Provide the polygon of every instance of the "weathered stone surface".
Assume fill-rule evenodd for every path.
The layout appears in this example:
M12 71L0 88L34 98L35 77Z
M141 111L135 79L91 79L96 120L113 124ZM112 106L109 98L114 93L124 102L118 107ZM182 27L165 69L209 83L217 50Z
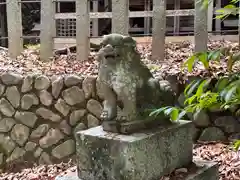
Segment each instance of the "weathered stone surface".
M92 97L95 97L96 95L96 77L93 77L89 76L87 77L83 80L82 87L83 90L85 95L85 98L88 99Z
M57 143L64 138L64 136L60 131L59 129L52 129L54 128L50 129L46 135L47 136L45 136L39 140L39 143L42 148L47 148Z
M181 93L178 98L178 102L181 107L184 107L184 102L186 99L184 93Z
M60 159L61 159L70 155L74 153L75 151L75 142L72 140L68 140L58 146L52 150L52 155L57 158Z
M10 117L12 117L15 112L15 111L12 105L4 98L3 98L1 99L0 100L0 111L1 111L3 115Z
M71 105L75 105L79 103L83 103L85 100L85 96L83 90L76 86L74 86L72 87L67 89L62 92L63 99L65 100L67 104Z
M49 88L50 86L50 81L48 77L44 75L39 75L41 76L36 77L34 85L35 89L40 90L45 90Z
M14 124L15 126L16 122L13 120L15 119L9 118L4 118L0 120L0 133L4 133L9 132L12 128Z
M37 145L36 143L29 141L31 142L27 142L25 146L25 150L28 152L34 151Z
M47 132L49 130L50 126L49 124L43 124L39 125L35 130L33 130L30 136L30 138L34 139L43 137Z
M62 99L58 99L58 100L54 106L62 115L67 116L70 110L70 106L66 104L66 102Z
M218 180L219 178L219 173L218 171L219 167L217 163L215 162L199 160L200 159L194 159L194 161L193 161L195 165L195 171L191 172L192 171L187 172L185 177L184 178L184 179L189 180Z
M58 115L52 112L52 111L45 108L38 108L36 111L37 115L38 115L47 120L50 120L54 122L59 122L61 121L61 117Z
M74 86L79 84L82 83L83 79L82 77L75 75L69 75L65 77L64 82L67 87Z
M4 161L4 154L2 153L0 153L0 166L3 165Z
M99 68L97 80L101 83L105 101L104 106L104 110L102 113L102 117L103 121L116 121L120 123L124 121L133 122L153 119L153 117L146 116L146 114L138 113L139 109L146 109L147 107L172 106L175 100L175 93L174 93L170 83L166 80L162 80L160 81L154 78L147 66L142 63L139 52L135 51L136 45L136 41L131 37L126 37L116 33L104 36L102 43L103 44L96 56L99 62ZM121 115L116 111L117 107L117 100L121 100L124 111L121 112ZM109 131L117 131L122 134L121 129L110 126ZM135 131L139 130L138 125L131 124ZM117 52L117 57L111 55ZM106 59L110 55L110 59Z
M35 122L36 124L38 118L37 117L33 112L23 111L19 112L21 111L17 111L15 114L15 116L16 120L20 121L22 123L27 126L32 128L33 126L34 128Z
M221 129L214 127L207 127L209 128L204 129L201 134L199 138L200 141L221 141L226 140L226 137L224 133Z
M100 118L101 114L103 110L103 108L101 104L99 104L101 103L93 99L90 99L87 103L87 107L88 111L94 115L98 118Z
M43 151L43 149L39 147L38 147L34 153L34 157L36 158L40 156Z
M181 123L170 126L167 128L160 127L153 130L147 130L146 132L136 133L126 136L110 133L102 130L102 126L100 126L77 133L77 143L76 152L77 150L78 171L80 179L100 179L116 180L125 179L132 179L136 180L145 179L157 179L165 174L168 174L176 168L189 164L192 160L192 136L191 132L192 124L191 122L181 121Z
M31 75L28 75L24 78L23 83L21 88L21 92L25 93L31 91L32 90L33 80L34 82L33 77L35 76Z
M52 164L52 162L50 158L49 154L45 153L47 152L42 152L42 153L39 159L39 164Z
M87 111L84 109L79 109L81 110L76 110L71 113L70 115L69 122L71 126L75 126L79 121L81 121L82 118L86 115Z
M235 133L231 134L228 138L229 141L233 142L237 140L240 140L240 131L239 133Z
M59 77L55 79L52 83L52 94L55 99L57 99L58 98L60 94L64 84L63 79L62 77Z
M17 159L21 158L25 155L26 151L24 149L17 147L16 147L12 153L9 158L7 158L6 162L8 163L14 161L15 160L19 160Z
M0 84L0 96L2 96L5 91L5 86L2 84Z
M87 120L88 128L90 128L98 126L100 123L98 119L94 116L90 114L87 115Z
M218 117L214 120L214 124L218 127L219 127L224 130L224 132L230 133L239 132L240 132L240 125L238 121L234 117L230 116L220 116L222 117Z
M98 81L96 81L96 92L98 97L103 100L104 98L104 94L102 86L103 86L102 83L101 83Z
M66 120L65 120L61 122L59 126L59 129L65 134L70 135L71 133L71 129L72 129L68 124Z
M52 104L53 98L51 94L47 91L45 90L41 90L39 93L40 102L44 105L46 106L50 106Z
M37 105L39 104L39 100L37 96L34 94L27 94L23 95L23 96L21 100L21 108L25 110L26 110L30 109L33 105Z
M16 145L9 136L5 136L4 134L0 134L0 143L1 151L5 152L3 153L9 155L10 155L11 151L12 152Z
M86 130L87 128L87 127L84 123L80 123L75 127L74 131L74 135L79 131Z
M6 90L6 97L8 101L12 104L12 106L16 108L19 107L20 103L20 94L16 86L11 86L10 88L9 86Z
M199 129L195 126L192 128L193 140L195 143L198 139L200 135L201 131L200 129Z
M208 127L211 123L209 116L205 111L199 111L201 112L195 113L193 115L193 119L192 119L194 123L197 127Z
M11 72L5 72L3 73L2 73L0 77L1 77L2 82L7 85L16 85L20 84L23 78L22 75Z
M11 137L15 142L21 146L23 146L26 142L29 136L30 131L28 127L21 124L16 124L13 128L11 132Z

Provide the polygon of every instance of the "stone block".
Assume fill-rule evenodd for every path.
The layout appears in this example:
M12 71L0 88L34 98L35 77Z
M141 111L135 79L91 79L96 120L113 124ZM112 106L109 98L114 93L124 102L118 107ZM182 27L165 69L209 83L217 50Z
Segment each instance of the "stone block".
M186 180L218 180L219 178L218 166L217 163L211 162L210 161L194 160L195 165L198 167L197 171L189 174L185 179Z
M83 180L150 180L157 179L162 176L170 173L175 169L187 165L192 162L192 132L193 124L188 121L180 121L180 123L175 124L164 127L163 126L148 130L143 131L129 135L124 135L103 131L102 125L97 127L82 131L76 132L76 145L78 169L79 178Z

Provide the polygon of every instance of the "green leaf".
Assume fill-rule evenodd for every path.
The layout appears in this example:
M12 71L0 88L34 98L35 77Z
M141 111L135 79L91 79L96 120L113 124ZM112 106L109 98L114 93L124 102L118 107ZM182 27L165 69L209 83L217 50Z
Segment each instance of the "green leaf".
M171 116L170 117L172 121L176 121L178 119L179 113L179 109L175 108L172 108L171 112Z
M232 56L229 56L228 58L227 65L227 69L228 71L232 71L232 69L234 62Z
M233 146L236 151L239 151L240 147L240 140L237 140L233 142Z
M205 88L210 84L211 80L212 79L207 79L203 80L203 81L199 86L197 90L196 95L199 99L200 97L204 91L204 87Z
M184 103L185 105L189 104L187 105L191 105L196 98L197 100L197 97L198 96L194 95L190 97L185 100Z
M192 94L197 88L201 82L203 80L199 79L197 80L195 80L191 82L191 83L187 85L184 91L184 94L187 98L188 97L191 95L192 95Z
M205 68L208 69L209 69L209 64L208 57L207 53L201 53L198 57L198 58L200 61L201 62L202 62Z
M208 55L208 60L219 61L220 59L221 52L218 50L216 51L211 51Z
M184 110L183 110L179 113L177 121L181 120L183 116L184 117L186 115L186 111Z
M188 59L186 62L185 61L183 65L184 67L187 66L188 71L191 72L192 72L193 68L196 58L196 56L194 55L189 58Z
M225 98L224 98L226 102L230 101L230 100L234 95L235 92L237 88L235 85L234 87L233 87L226 93Z
M229 83L229 81L227 77L222 77L224 78L219 79L216 84L215 87L218 92L222 91L225 87L226 89L226 87Z
M168 106L166 107L162 107L153 111L148 115L151 116L155 116L155 117L159 115L160 113L165 111L167 109L171 107Z

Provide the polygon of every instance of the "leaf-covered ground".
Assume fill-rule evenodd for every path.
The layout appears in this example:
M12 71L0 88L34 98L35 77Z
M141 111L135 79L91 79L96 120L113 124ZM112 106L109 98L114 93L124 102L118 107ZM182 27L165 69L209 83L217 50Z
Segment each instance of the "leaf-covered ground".
M219 164L220 180L240 180L240 153L232 150L231 146L225 144L219 143L211 143L209 144L199 144L195 145L193 152L195 158L217 162ZM59 176L67 174L75 174L72 172L76 172L76 165L71 161L67 162L69 163L65 163L50 165L33 166L32 168L23 168L28 165L21 164L21 166L12 166L10 169L9 167L7 172L2 172L0 175L0 180L54 180L56 176ZM159 180L181 180L188 171L185 167L177 170L170 175L162 178Z
M17 59L10 59L7 54L7 50L3 48L0 48L0 72L5 71L14 71L22 74L31 73L42 73L50 76L55 75L77 73L75 74L88 75L97 75L98 71L97 69L98 63L94 58L96 53L92 51L88 61L82 62L76 61L76 57L74 53L73 54L63 55L54 59L50 62L41 62L39 59L39 50L26 49ZM193 53L193 44L186 42L180 43L171 43L167 44L165 49L166 57L165 61L151 61L151 45L139 44L138 49L142 56L143 61L151 70L155 77L160 77L164 75L182 75L186 76L199 75L204 75L206 72L201 64L197 64L197 66L191 74L185 71L181 73L181 64ZM205 160L213 160L218 162L221 168L219 168L221 180L236 180L240 179L240 155L232 150L226 145L219 143L215 144L199 145L194 146L194 157L199 157ZM21 170L19 165L12 165L7 171L0 173L0 180L53 180L56 175L67 172L71 172L76 170L75 164L71 160L69 163L65 163L52 165L36 166L31 166L31 168L26 168L30 165L21 164ZM208 45L209 49L217 49L224 46L231 46L234 51L239 51L238 44L227 41L211 41ZM213 75L222 72L226 72L226 60L222 59L219 63L216 62L211 65L212 69L211 70ZM186 169L181 169L171 175L171 177L175 175L180 177L182 173L189 171ZM240 67L238 65L234 67L234 71L239 71ZM161 180L169 180L168 176Z
M53 61L43 62L39 60L39 50L33 49L28 49L23 52L17 59L10 59L7 55L7 51L0 48L0 71L13 71L18 72L24 74L29 73L43 73L51 76L58 74L69 74L74 73L84 75L97 75L98 71L97 69L98 63L95 59L96 52L91 52L88 60L83 62L76 61L76 55L73 53L66 55L62 55L58 57L53 58ZM192 54L193 50L193 44L189 42L183 42L179 43L170 43L166 44L165 53L165 61L151 61L151 46L147 44L138 44L138 49L142 56L143 61L151 70L155 77L159 77L167 75L182 75L187 76L198 75L202 75L206 74L206 72L201 64L197 64L192 73L185 71L181 73L181 66L184 61ZM208 45L209 49L218 49L221 47L232 47L234 51L239 51L238 44L239 43L235 43L227 41L211 41ZM219 62L215 62L211 64L211 70L213 75L220 72L226 72L226 61L227 60L223 59ZM240 70L240 66L235 66L234 69L235 71Z

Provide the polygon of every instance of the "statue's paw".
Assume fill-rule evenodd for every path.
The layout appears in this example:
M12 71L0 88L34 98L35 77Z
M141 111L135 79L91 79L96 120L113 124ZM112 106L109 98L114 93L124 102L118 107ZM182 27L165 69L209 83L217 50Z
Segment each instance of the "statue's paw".
M127 118L123 113L119 113L116 118L116 121L120 122L124 122L127 121Z

